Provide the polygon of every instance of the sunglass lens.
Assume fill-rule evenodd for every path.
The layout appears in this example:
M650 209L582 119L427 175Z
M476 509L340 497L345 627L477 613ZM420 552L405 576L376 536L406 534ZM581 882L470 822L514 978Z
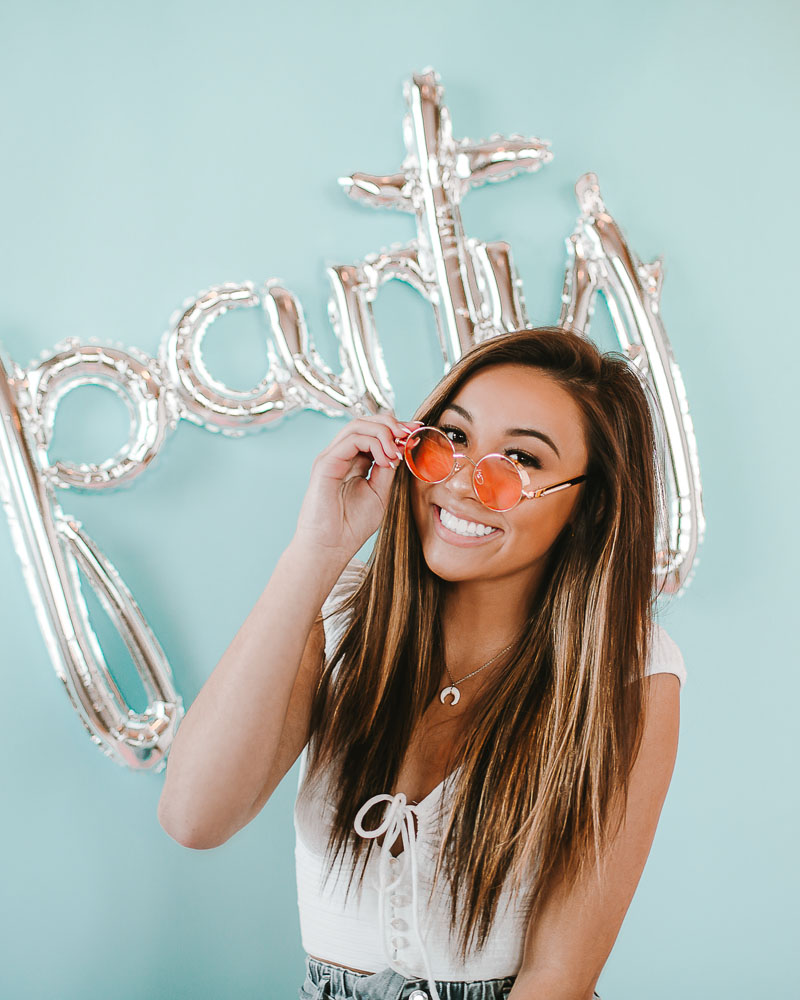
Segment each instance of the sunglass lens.
M489 508L498 511L510 510L520 499L522 484L520 476L514 463L509 459L498 456L484 458L479 462L475 472L475 484L478 497Z
M405 449L405 459L412 472L421 480L432 483L441 482L448 477L453 467L453 448L445 434L435 429L424 428L413 433L408 437Z

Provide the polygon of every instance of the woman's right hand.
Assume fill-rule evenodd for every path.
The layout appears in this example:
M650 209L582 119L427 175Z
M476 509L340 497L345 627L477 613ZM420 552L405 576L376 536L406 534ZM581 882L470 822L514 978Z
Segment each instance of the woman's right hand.
M378 528L384 514L393 477L402 460L402 445L410 431L423 424L419 421L400 422L391 411L351 419L316 457L312 465L310 482L299 513L295 537L316 547L338 553L344 563L350 560ZM364 478L372 465L369 479Z

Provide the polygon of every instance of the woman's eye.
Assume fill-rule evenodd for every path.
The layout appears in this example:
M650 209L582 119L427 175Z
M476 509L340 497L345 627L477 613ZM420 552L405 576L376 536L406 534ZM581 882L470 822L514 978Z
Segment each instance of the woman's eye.
M513 457L523 465L529 465L535 468L541 468L542 464L539 459L525 452L514 449L509 449L504 453L510 457Z
M463 431L451 425L440 425L439 429L449 437L451 433L459 436L461 440L457 440L453 441L460 444L466 441L466 437ZM454 440L452 437L451 440Z

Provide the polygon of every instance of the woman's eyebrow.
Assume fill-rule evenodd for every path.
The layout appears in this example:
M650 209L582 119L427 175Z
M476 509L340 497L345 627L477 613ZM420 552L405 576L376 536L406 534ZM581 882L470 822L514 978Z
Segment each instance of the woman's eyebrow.
M557 447L551 438L545 432L530 428L510 428L505 431L505 436L531 436L540 439L550 447L560 459L560 453ZM451 409L462 415L467 421L472 422L472 416L466 409L455 403L450 403L445 409Z

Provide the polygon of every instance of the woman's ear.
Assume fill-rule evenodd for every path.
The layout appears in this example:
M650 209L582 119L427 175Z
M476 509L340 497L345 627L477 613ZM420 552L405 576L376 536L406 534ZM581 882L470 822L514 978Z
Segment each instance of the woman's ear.
M606 516L607 504L606 489L602 486L596 495L594 516L592 518L592 524L594 528L601 523Z

